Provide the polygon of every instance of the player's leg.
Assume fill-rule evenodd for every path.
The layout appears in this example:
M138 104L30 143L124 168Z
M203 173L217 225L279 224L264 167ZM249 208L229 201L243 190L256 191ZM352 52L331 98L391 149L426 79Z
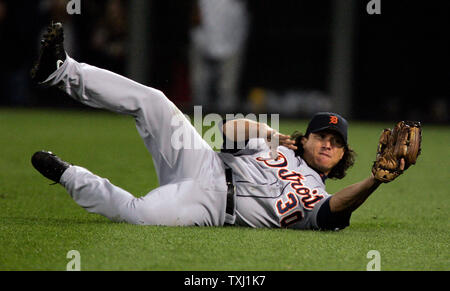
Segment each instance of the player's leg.
M136 199L129 193L113 185L108 181L79 168L71 167L66 171L70 178L64 178L64 184L77 202L90 211L104 215L112 219L136 223L136 213L153 213L146 224L159 224L158 217L166 217L164 209L171 209L171 213L183 212L185 208L202 208L191 211L194 215L207 217L212 210L208 207L221 207L222 204L211 206L204 203L210 193L217 194L214 189L226 187L225 183L222 163L216 154L174 104L160 91L140 84L117 74L86 64L80 64L65 54L64 62L57 62L58 68L40 83L44 85L57 86L75 99L87 105L133 116L136 121L137 128L154 160L160 183L164 185L176 181L175 185L168 188L160 188L151 195L152 199ZM220 194L212 195L218 199L225 199L226 190L221 189ZM159 204L163 206L159 213L147 209ZM173 145L174 136L181 142L182 147ZM35 71L38 77L46 74L39 74L41 66L37 65ZM135 204L140 201L150 201L146 203L138 203L144 206L137 208ZM135 211L129 217L129 209L140 209ZM161 197L167 194L163 201L153 197ZM185 214L182 218L188 220L189 216ZM188 199L193 204L187 203Z
M44 86L58 86L73 98L91 107L101 108L120 113L132 115L136 121L137 128L153 158L160 184L165 184L178 179L195 178L200 177L203 160L208 159L211 149L177 107L160 91L140 84L117 74L86 64L80 64L65 54L63 44L63 31L60 22L49 26L48 32L44 37L40 56L32 72L32 79Z
M160 225L210 225L223 225L225 216L226 194L225 183L217 183L217 179L224 178L223 168L218 167L211 168L200 181L192 179L160 187L152 191L144 197L137 198L126 191L114 185L108 180L95 175L86 169L78 166L73 166L51 153L42 151L34 154L32 158L32 164L40 173L49 179L64 186L75 202L89 212L102 215L113 221L137 224ZM212 183L215 179L216 183Z
M67 56L64 64L47 79L45 83L58 86L75 99L91 107L107 109L114 112L131 115L135 118L137 128L153 158L160 184L164 185L178 179L201 177L202 161L208 158L212 149L201 137L183 114L161 91L145 86L134 81L109 71L86 64L79 63Z
M62 176L60 182L67 190L76 203L91 213L99 214L117 222L125 222L133 224L179 226L218 226L223 225L225 217L226 193L224 186L217 185L213 187L196 180L188 180L172 184L168 184L155 189L145 196L137 198L124 190L114 185L106 179L100 177L81 167L71 165Z
M136 199L132 194L114 185L107 179L95 175L86 169L78 166L70 166L64 173L59 181L66 189L75 202L89 212L99 214L104 216L115 222L126 222L135 224L139 224L137 213L133 211L134 205L133 201Z

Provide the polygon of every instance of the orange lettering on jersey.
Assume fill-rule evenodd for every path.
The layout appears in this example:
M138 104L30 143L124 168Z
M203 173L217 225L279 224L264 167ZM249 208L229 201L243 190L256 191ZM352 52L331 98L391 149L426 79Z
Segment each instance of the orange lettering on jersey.
M311 189L305 186L302 182L304 179L303 175L295 171L286 169L288 163L286 158L283 154L279 153L279 157L281 157L281 161L277 163L270 163L274 161L272 160L268 161L262 158L256 158L256 160L260 162L264 162L267 166L271 167L280 168L277 173L277 175L281 180L290 181L289 184L292 190L300 197L300 201L305 209L312 210L317 202L319 202L325 196L317 193L319 192L315 189L311 191ZM289 212L295 208L294 201L289 195L293 193L289 191L288 196L288 202L283 202L283 200L279 199L276 204L277 209L279 214L285 214Z
M280 179L285 180L301 182L299 181L305 178L301 175L301 174L294 171L290 171L286 169L281 169L278 171L278 175Z

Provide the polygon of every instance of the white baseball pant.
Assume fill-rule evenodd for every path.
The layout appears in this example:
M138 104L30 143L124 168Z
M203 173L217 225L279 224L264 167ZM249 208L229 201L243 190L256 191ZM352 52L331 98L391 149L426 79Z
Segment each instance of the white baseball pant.
M153 159L160 186L143 197L138 198L82 167L74 166L67 169L62 176L60 182L67 190L75 202L90 212L102 215L114 221L122 221L134 224L157 225L185 225L216 226L223 225L225 220L226 194L227 190L223 163L215 152L202 138L191 124L175 105L160 91L143 85L109 71L78 62L68 56L65 62L43 82L44 85L57 86L75 99L91 107L106 109L115 112L133 116L136 122L136 127ZM180 148L172 146L173 132L182 130L181 142L188 146Z

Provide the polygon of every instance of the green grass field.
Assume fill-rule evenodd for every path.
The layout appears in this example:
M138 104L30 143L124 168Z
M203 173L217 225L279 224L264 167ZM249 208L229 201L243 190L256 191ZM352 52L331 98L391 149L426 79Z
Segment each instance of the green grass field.
M102 112L49 110L22 110L0 109L0 270L65 270L69 260L66 256L71 249L80 252L81 270L344 270L365 270L370 260L366 257L369 250L377 250L380 254L381 270L450 270L449 244L450 240L449 230L450 127L424 125L422 153L417 163L395 182L383 185L352 215L351 226L340 232L299 231L280 229L259 229L224 227L173 227L139 226L111 222L103 217L88 213L74 202L60 185L49 186L50 182L31 167L30 158L35 151L42 149L52 150L64 159L87 168L137 196L142 196L158 185L151 158L138 135L132 118ZM350 122L349 141L358 154L356 163L343 181L327 181L328 192L332 193L347 185L365 178L369 173L381 128L394 126L388 123L368 123ZM305 121L280 120L280 131L286 133L305 129Z

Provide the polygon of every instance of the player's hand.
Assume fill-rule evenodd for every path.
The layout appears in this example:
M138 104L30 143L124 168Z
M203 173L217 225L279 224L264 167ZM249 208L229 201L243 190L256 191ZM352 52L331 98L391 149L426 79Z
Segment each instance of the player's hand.
M291 139L292 138L288 135L283 135L285 134L278 133L279 144L288 148L292 150L297 150L297 146L295 144L295 140Z

